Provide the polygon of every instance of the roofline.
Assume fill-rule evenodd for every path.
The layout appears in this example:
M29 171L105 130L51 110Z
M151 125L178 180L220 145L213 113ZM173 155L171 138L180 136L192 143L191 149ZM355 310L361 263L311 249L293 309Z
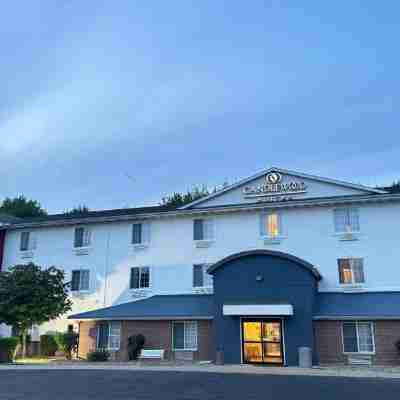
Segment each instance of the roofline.
M341 320L394 320L400 320L400 314L399 316L395 316L369 315L346 315L330 316L318 315L313 317L313 320L336 320L334 321Z
M347 182L330 178L327 178L318 176L280 168L274 167L270 167L272 168L265 169L249 177L243 179L234 184L228 186L217 192L201 198L194 201L179 208L180 209L186 209L203 202L217 197L228 191L235 189L247 183L248 182L258 178L271 172L278 172L282 174L290 175L294 175L305 179L309 179L340 186L355 189L366 191L372 193L383 194L388 192L384 190L373 188L366 186Z
M384 194L350 195L303 199L301 200L293 200L281 202L259 203L243 204L223 206L217 206L187 210L179 209L172 211L156 212L130 215L130 214L114 216L100 217L80 217L54 221L50 220L25 222L7 225L6 229L18 229L53 226L63 226L85 224L102 223L120 221L128 221L167 217L175 217L195 215L220 214L230 212L234 212L253 211L283 208L308 207L315 207L364 203L372 203L392 201L400 201L400 193L394 194L386 193Z
M155 316L147 317L131 317L127 316L111 317L100 317L102 318L78 316L80 315L76 313L76 317L73 315L68 317L68 319L78 320L86 320L109 321L111 320L116 321L144 321L167 320L211 320L215 317L211 316L189 316L163 316L159 317Z
M260 249L255 250L243 251L226 257L210 266L207 270L207 273L212 274L218 269L226 264L239 259L252 256L270 256L288 260L297 264L301 266L309 272L315 277L317 281L321 280L321 276L317 269L313 265L306 261L302 259L292 255L283 252L270 250Z

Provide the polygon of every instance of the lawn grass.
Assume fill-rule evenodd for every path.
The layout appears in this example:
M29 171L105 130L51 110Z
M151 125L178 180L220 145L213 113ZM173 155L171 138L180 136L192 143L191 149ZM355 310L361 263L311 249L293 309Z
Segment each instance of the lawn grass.
M15 359L14 363L17 364L47 364L52 362L53 361L60 360L60 358L54 357L34 356L33 357L19 358ZM64 360L64 358L61 359Z

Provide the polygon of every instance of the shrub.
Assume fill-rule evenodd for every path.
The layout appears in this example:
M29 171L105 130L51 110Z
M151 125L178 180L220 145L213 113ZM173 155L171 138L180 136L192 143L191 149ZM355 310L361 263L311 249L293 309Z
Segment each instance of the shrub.
M67 359L70 360L72 359L72 351L76 351L78 343L78 334L72 331L62 333L58 332L54 337L55 340L59 350L63 351Z
M54 335L45 334L40 336L40 347L41 355L46 356L54 356L57 350L58 350L58 346L55 340Z
M15 351L19 341L18 337L8 337L6 338L0 338L0 364L1 362L5 363L9 363L13 361L15 355Z
M90 362L101 362L108 361L110 354L108 351L104 350L95 350L97 351L92 351L87 354L87 360Z
M129 337L128 340L128 346L129 360L137 360L138 357L145 343L145 337L141 334L137 334L139 335L134 335Z

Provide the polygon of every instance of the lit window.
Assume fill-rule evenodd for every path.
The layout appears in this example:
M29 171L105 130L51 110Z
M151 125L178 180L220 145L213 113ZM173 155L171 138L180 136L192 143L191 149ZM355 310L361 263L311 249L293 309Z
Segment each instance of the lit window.
M131 269L130 284L130 288L133 289L138 289L149 288L150 286L150 268L148 267L133 267Z
M173 323L173 350L186 350L197 351L197 338L198 334L197 323L196 321L181 321Z
M363 258L342 258L338 260L339 280L340 284L361 284L365 282L363 264Z
M365 322L355 321L353 322L344 322L342 327L343 341L343 349L344 353L374 353L374 337L373 322Z
M91 232L89 228L85 227L77 227L75 228L74 239L74 247L77 248L86 247L90 246L91 242Z
M106 323L99 323L97 331L97 349L114 350L119 350L120 346L121 326L120 322L116 321Z
M193 266L193 286L194 288L213 287L213 279L212 275L208 274L207 270L209 266L208 264L197 264Z
M334 217L335 233L343 233L360 232L359 213L357 208L340 208L334 210Z
M210 240L208 241L214 240L215 236L215 231L214 226L215 224L213 219L195 219L193 225L193 237L195 241L204 240Z
M141 222L139 223L134 223L132 226L132 244L135 245L141 245L148 244L150 241L150 224Z
M83 270L73 270L72 273L71 287L71 291L84 291L89 290L90 282L90 272L89 270L85 270L81 269Z
M274 212L275 213L262 214L261 217L261 233L260 231L261 236L266 237L275 238L280 236L281 234L281 218L279 214Z

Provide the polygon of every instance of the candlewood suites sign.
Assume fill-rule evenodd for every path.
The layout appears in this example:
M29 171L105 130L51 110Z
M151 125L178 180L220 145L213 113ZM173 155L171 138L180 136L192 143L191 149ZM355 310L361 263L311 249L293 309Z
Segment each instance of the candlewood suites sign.
M284 196L305 193L307 189L307 185L301 181L291 181L282 183L282 177L280 173L276 172L272 172L267 174L265 178L265 183L255 186L246 186L243 190L244 196L248 198L255 197L280 196ZM287 200L286 198L283 200Z

